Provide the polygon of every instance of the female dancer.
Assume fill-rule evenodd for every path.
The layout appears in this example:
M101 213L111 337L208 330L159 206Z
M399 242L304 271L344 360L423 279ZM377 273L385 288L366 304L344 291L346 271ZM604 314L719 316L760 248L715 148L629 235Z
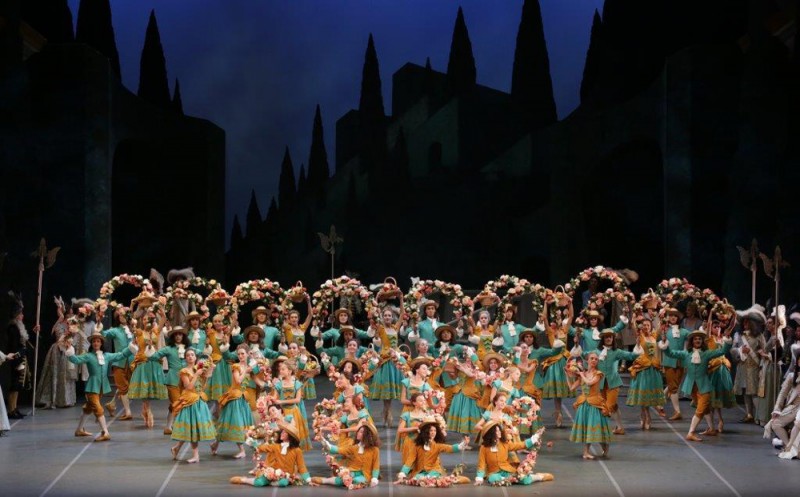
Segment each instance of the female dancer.
M293 309L288 312L286 321L283 326L283 335L281 338L281 343L278 347L280 352L285 353L286 351L282 349L293 343L299 346L304 346L305 342L305 333L311 323L313 312L310 297L306 292L304 296L307 303L307 315L305 320L301 325L299 321L300 315L298 310ZM288 308L284 304L284 309Z
M132 324L136 329L134 338L138 347L138 351L132 363L133 371L129 387L129 399L142 399L142 415L146 428L152 428L154 424L154 419L150 404L150 400L161 400L169 398L164 383L164 376L162 368L159 363L148 361L148 357L156 353L160 335L160 325L149 308L156 299L148 292L144 291L133 302L140 304L136 312L139 316L140 325Z
M280 357L272 363L273 387L274 391L272 395L271 402L281 407L285 416L291 415L296 427L302 450L308 450L312 447L309 436L307 416L303 399L303 384L296 379L287 359Z
M478 432L476 439L476 443L481 443L482 431L487 424L495 421L513 423L513 418L507 413L505 411L507 407L508 395L503 392L498 392L493 399L491 408L484 411L478 423L473 427L473 431Z
M238 362L231 367L232 373L232 383L230 388L220 399L221 413L216 424L217 438L211 445L212 455L216 455L220 442L228 441L235 442L239 448L239 452L233 458L238 459L245 457L244 443L246 438L246 430L254 423L249 405L244 396L244 384L253 370L249 363L249 345L240 343L236 351Z
M10 426L4 398L3 399L2 387L0 387L0 436L5 436L8 431L10 430ZM16 353L5 354L0 350L0 366L7 360L14 360L16 356Z
M643 315L636 316L638 341L633 353L640 354L633 362L629 369L631 380L626 402L627 406L640 406L640 427L645 430L650 430L652 418L650 412L651 407L655 408L660 417L665 417L664 405L665 403L663 378L660 370L661 366L657 348L657 341L652 329L652 321Z
M564 351L559 355L548 357L540 364L543 372L543 379L540 387L543 399L554 399L555 412L554 412L556 427L561 427L563 422L562 407L562 399L574 396L569 386L564 370L570 352ZM567 312L567 322L550 322L548 308L555 303L555 297L550 293L545 299L543 311L540 320L544 325L550 347L555 349L557 340L563 343L567 343L568 337L575 337L575 329L571 326L574 315L571 298L566 308Z
M452 403L449 407L447 419L447 429L469 437L481 417L481 411L477 404L481 397L481 382L477 379L479 371L468 356L455 365L459 372L457 393L452 397ZM477 356L471 358L477 360Z
M287 487L296 474L306 484L317 486L316 482L312 481L304 461L303 452L299 447L301 443L302 437L295 425L287 423L279 424L281 430L278 436L278 443L265 443L258 447L257 451L267 455L264 463L259 465L255 471L256 478L235 476L230 479L231 484L246 484L258 487L270 486L277 487ZM282 474L276 475L278 469Z
M369 412L369 403L367 397L367 392L363 384L355 381L357 374L363 369L357 360L346 358L339 363L339 375L336 380L335 385L335 397L338 403L343 403L345 399L349 397L353 398L357 406L362 406Z
M198 445L200 441L215 441L216 434L213 421L207 404L200 396L204 388L204 384L213 373L214 365L207 362L197 362L196 352L192 349L187 349L185 355L186 367L180 371L181 392L179 398L174 407L174 417L172 439L177 442L171 449L173 460L177 460L179 452L185 442L190 442L193 454L187 463L195 463L200 460Z
M187 338L186 330L181 326L175 326L169 333L167 346L160 349L154 354L148 358L148 361L159 363L162 358L167 358L168 368L164 381L167 391L169 400L167 424L163 433L169 436L172 432L172 426L174 419L174 405L179 400L181 388L180 383L179 373L185 366L185 357Z
M490 324L490 315L489 311L485 310L480 311L479 316L479 322L476 324L471 315L474 313L474 301L468 318L468 322L472 328L472 334L469 338L469 342L476 346L478 357L482 360L485 355L493 351L493 343L495 336L495 325Z
M304 346L300 346L295 342L291 342L288 346L286 354L290 367L295 373L296 377L303 385L303 398L311 400L316 399L316 386L314 377L321 372L318 363L315 368L316 361L309 361L309 354Z
M712 388L710 402L712 427L716 426L717 433L723 432L724 424L722 413L723 408L731 408L736 406L736 399L734 393L730 362L725 355L709 360L709 371ZM711 332L707 340L708 350L715 350L723 345L723 336L722 325L718 320L710 321L709 328ZM725 331L729 336L736 323L735 315L727 325ZM718 419L715 426L715 414Z
M370 488L378 485L380 472L379 443L380 439L376 427L370 422L359 426L356 433L356 443L346 447L332 445L326 439L322 439L323 446L332 454L344 456L348 462L347 467L352 478L352 486L366 485L368 477ZM311 478L314 483L341 486L345 486L342 478L337 476L324 478L318 477Z
M459 377L458 372L455 368L455 358L461 357L463 353L463 345L454 343L454 338L457 333L450 325L442 325L435 329L436 341L432 350L433 357L439 360L440 365L438 369L432 376L437 384L444 390L445 396L445 401L447 406L452 405L452 400L458 389Z
M391 401L400 397L403 375L392 360L391 352L399 347L399 331L402 327L402 323L399 317L399 311L387 305L382 312L382 323L379 323L372 315L370 328L376 332L376 339L379 343L377 349L380 353L380 359L375 369L370 386L370 399L375 400L383 400L383 419L385 427L391 427L393 420L391 409ZM400 300L400 309L403 309L403 299L401 295Z
M406 478L416 479L431 478L439 478L445 476L445 471L442 466L440 458L440 453L457 453L465 449L469 439L465 436L459 444L449 445L444 443L446 435L443 420L437 417L429 417L419 424L419 434L416 438L414 450L409 457L404 459L402 468L394 484L406 483ZM469 479L459 475L457 483L469 483Z
M344 325L340 330L339 336L336 340L335 346L329 347L323 347L323 341L320 337L315 343L316 349L322 360L323 354L330 358L325 362L337 366L342 359L347 356L354 358L359 358L368 349L360 345L360 341L355 338L355 329L349 325ZM356 343L354 349L350 349L352 342Z
M211 351L209 357L215 366L213 373L206 385L205 390L213 417L217 419L219 415L219 400L228 390L232 383L231 367L227 359L231 343L231 335L238 330L235 313L231 318L232 330L224 324L224 315L217 314L212 318L212 322L207 331L207 344Z
M501 377L501 370L507 363L506 357L496 352L490 352L484 355L480 362L484 375L480 375L481 398L478 402L479 409L488 409L491 404L493 383ZM465 353L470 354L474 353L471 348L467 348Z
M591 443L600 443L602 450L602 457L607 457L612 436L607 419L608 414L606 405L600 387L600 383L604 375L598 368L599 356L595 350L587 353L587 360L588 366L586 371L578 371L576 376L568 367L564 369L572 392L580 386L582 391L574 405L576 412L570 436L570 441L584 444L583 459L590 460L595 458L590 452Z
M531 450L538 443L540 435L536 433L523 442L508 441L501 421L493 420L486 423L481 433L482 440L478 458L477 472L475 480L475 486L482 485L485 476L489 484L497 484L510 479L514 484L529 485L535 482L554 480L553 475L549 473L531 473L517 478L517 459L510 456L516 451L526 449Z
M432 363L429 359L423 358L416 358L409 362L409 367L411 372L411 376L402 380L401 385L400 401L403 406L403 412L411 411L414 407L410 397L413 393L419 392L424 394L432 389L430 385L426 382L430 372Z

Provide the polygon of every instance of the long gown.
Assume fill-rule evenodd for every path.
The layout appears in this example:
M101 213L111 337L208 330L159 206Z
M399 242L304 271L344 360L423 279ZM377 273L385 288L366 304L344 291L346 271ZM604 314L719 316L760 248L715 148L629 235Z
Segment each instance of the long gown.
M44 408L69 407L76 405L76 382L78 378L78 367L67 360L65 351L59 345L60 341L69 328L66 321L59 321L53 327L55 342L49 349L45 359L41 377L38 384L39 388L37 395L37 404L43 404Z

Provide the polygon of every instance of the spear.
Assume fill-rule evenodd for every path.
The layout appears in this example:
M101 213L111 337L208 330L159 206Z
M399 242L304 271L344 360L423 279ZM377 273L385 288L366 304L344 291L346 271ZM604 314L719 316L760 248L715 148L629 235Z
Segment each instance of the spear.
M782 329L780 325L781 314L779 311L779 289L781 268L785 268L791 265L782 258L780 246L776 246L773 258L770 259L766 254L760 252L759 256L763 262L764 272L775 282L773 306L774 310L776 334L776 339L783 345ZM777 352L778 348L777 345L773 348L773 365L774 387L777 391L780 387L778 381L779 373L778 375Z
M60 247L56 247L48 251L44 237L40 241L39 248L30 255L39 258L38 275L37 303L36 310L36 326L38 330L40 326L41 296L42 298L43 276L44 270L53 266ZM39 339L41 329L36 334L35 352L34 359L33 392L31 416L35 416L36 393L37 385L38 363Z
M331 255L331 280L335 279L334 265L336 250L336 245L344 242L343 238L337 234L336 230L334 225L331 225L328 235L320 232L317 233L320 239L323 250ZM331 312L333 312L333 302Z
M751 289L751 306L756 304L756 285L757 263L759 253L756 239L754 238L751 243L749 251L740 246L737 246L740 257L740 261L744 267L751 271L752 282Z

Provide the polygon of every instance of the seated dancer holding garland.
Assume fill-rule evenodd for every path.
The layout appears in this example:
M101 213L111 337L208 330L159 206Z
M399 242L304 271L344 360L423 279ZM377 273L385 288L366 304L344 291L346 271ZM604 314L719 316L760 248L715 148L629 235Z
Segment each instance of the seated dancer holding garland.
M488 483L492 485L500 485L504 483L523 485L529 485L535 482L550 481L554 479L552 473L529 473L521 475L518 473L519 463L510 457L512 453L523 449L532 450L539 444L540 432L534 434L523 442L515 442L508 439L501 421L491 420L482 428L481 435L482 440L478 458L477 471L474 485L482 485L485 477Z
M326 439L322 438L322 444L331 454L343 456L347 462L345 476L340 469L338 476L332 477L315 477L311 479L313 483L347 487L351 489L369 486L374 488L379 484L380 468L380 452L379 445L380 439L376 427L371 423L360 424L357 429L355 437L355 442L346 447L332 445Z
M260 462L254 471L255 477L234 476L229 481L233 484L245 484L260 487L268 486L279 487L286 487L298 480L306 484L317 486L312 480L305 464L303 453L300 447L302 437L294 424L284 423L279 423L280 431L277 443L264 443L257 448L257 452L267 455L265 461Z
M446 478L446 473L441 464L440 453L456 453L462 451L467 445L469 438L465 437L460 443L451 445L445 444L446 432L444 426L444 420L437 416L432 416L422 421L419 426L419 433L414 442L414 451L403 460L403 465L395 484L405 483L414 484L407 480L419 480L429 478ZM458 475L452 483L469 483L469 478Z

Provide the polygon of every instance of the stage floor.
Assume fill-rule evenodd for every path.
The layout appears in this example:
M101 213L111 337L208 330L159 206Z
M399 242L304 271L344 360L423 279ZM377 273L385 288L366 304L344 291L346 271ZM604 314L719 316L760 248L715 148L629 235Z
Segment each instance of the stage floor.
M372 412L382 436L381 458L382 480L378 488L358 490L358 495L377 495L402 496L431 492L454 495L584 495L618 497L674 495L754 496L780 492L793 493L800 487L800 461L784 461L775 456L776 451L762 437L763 429L758 426L737 423L744 413L736 408L726 411L725 433L718 437L706 437L703 443L684 442L689 420L668 422L654 415L652 432L644 432L639 429L638 409L621 406L627 435L615 437L607 460L584 461L581 457L582 446L568 442L572 402L565 402L565 428L554 428L552 401L545 401L543 418L547 427L544 441L553 441L552 448L542 447L536 470L554 473L555 481L524 487L495 488L460 485L447 489L424 489L390 484L402 464L398 453L392 451L394 431L385 429L380 422L382 403L372 401ZM221 444L218 456L211 456L208 443L201 444L201 460L197 465L171 461L169 437L162 434L166 413L166 401L155 402L156 429L144 429L140 416L131 421L114 421L110 424L111 442L95 443L73 436L80 409L37 410L35 416L14 422L7 437L0 438L0 494L4 496L73 496L118 495L166 497L170 496L261 495L289 495L298 496L343 494L346 490L330 487L258 488L228 484L228 479L235 475L245 475L252 467L251 459L234 460L235 444ZM312 475L327 476L330 472L319 449L306 453L306 462ZM472 451L464 454L467 476L474 478L478 452ZM443 457L444 466L449 470L463 460L460 454ZM331 389L327 381L319 381L318 394L329 394ZM681 401L684 416L692 412L688 401ZM86 429L97 433L99 427L91 420ZM399 403L395 402L395 421L399 418ZM311 414L314 401L308 401L307 410ZM188 457L188 443L181 458ZM624 388L619 403L625 403ZM134 414L141 406L136 400Z

